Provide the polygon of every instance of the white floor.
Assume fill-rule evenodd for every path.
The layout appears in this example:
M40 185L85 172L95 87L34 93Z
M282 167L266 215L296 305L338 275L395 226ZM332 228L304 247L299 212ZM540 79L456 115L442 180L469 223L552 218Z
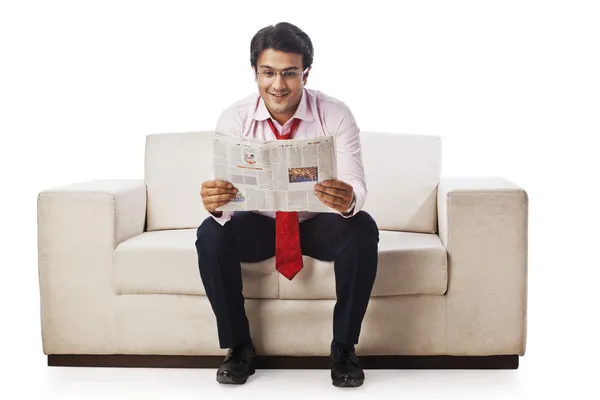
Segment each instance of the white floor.
M328 370L259 370L244 386L220 385L215 380L215 371L199 369L194 370L148 369L142 370L122 369L42 368L35 366L27 376L29 382L35 381L39 386L35 387L24 381L26 391L33 393L33 398L55 399L129 399L133 398L158 399L174 398L179 399L233 399L237 398L282 399L331 398L337 396L348 398L430 398L471 398L475 399L506 398L528 398L535 393L556 393L548 388L544 389L540 378L533 380L527 371L424 371L408 370L386 371L367 371L367 380L361 388L342 389L331 386Z
M600 395L596 381L597 369L581 354L566 355L559 359L550 354L533 350L520 359L521 364L518 370L366 370L366 383L361 388L349 389L339 389L331 385L328 370L259 370L243 386L221 385L215 382L215 369L146 369L47 367L43 356L34 347L23 352L25 356L18 359L16 351L8 350L15 356L2 362L5 371L1 392L12 396L1 398L68 399L232 399L324 399L339 396L350 399L376 398L381 399L528 399L541 396L557 395L562 399L599 399ZM568 363L583 363L568 367Z

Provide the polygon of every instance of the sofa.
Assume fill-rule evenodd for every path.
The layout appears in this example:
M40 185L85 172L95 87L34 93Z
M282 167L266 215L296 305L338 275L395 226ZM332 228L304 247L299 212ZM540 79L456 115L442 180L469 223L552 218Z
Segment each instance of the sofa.
M197 228L209 214L204 210L199 191L202 181L212 179L212 131L148 134L146 138L144 178L90 180L42 190L37 199L40 306L42 347L50 366L217 367L228 350L219 348L215 318L201 282L195 245ZM528 197L524 189L503 177L442 177L442 141L438 136L363 131L361 137L368 195L363 209L374 218L380 231L378 272L356 350L365 368L480 368L515 369L526 348L527 311ZM335 293L333 263L305 257L303 270L290 282L275 270L274 258L257 263L242 263L246 307L259 368L327 368Z

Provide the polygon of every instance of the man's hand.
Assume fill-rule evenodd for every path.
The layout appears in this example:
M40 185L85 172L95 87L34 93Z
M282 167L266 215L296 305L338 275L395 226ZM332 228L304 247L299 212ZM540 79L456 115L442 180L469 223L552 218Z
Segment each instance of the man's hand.
M322 203L342 213L346 213L353 199L353 187L339 180L330 179L332 180L326 180L320 183L315 184L314 188L315 190L315 194Z
M233 199L235 198L238 191L232 184L226 181L213 180L202 183L201 192L200 192L205 209L210 212L220 214L220 211L214 211L218 208L229 203Z

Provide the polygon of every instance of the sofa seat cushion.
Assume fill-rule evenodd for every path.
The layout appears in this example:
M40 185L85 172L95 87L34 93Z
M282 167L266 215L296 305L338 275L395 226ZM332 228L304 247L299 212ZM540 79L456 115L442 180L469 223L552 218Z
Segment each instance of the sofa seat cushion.
M195 245L196 228L145 232L120 243L114 251L114 283L116 294L162 294L205 295L199 272ZM447 287L447 257L445 248L436 234L432 234L386 231L380 231L378 270L372 297L417 294L444 295ZM304 269L290 282L275 270L274 258L257 263L242 263L243 293L246 298L281 299L335 299L334 263L316 260L304 255Z

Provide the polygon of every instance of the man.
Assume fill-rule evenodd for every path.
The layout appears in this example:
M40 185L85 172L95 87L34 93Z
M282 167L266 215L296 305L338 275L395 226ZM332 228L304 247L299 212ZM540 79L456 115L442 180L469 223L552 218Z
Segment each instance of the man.
M334 261L337 300L333 315L333 335L330 351L332 384L347 387L360 386L364 380L364 373L357 358L354 346L358 341L361 326L367 307L377 270L378 228L373 219L361 209L365 202L367 191L362 161L359 129L349 108L343 103L320 92L305 88L313 60L312 40L302 31L290 23L280 23L259 30L251 41L251 63L259 91L234 104L223 112L217 124L217 131L236 136L245 136L263 140L303 139L328 135L336 135L338 179L319 182L314 185L315 197L332 209L330 213L288 212L225 212L216 210L234 199L238 190L229 182L211 180L202 184L201 194L205 209L213 214L198 227L196 244L201 278L216 318L221 348L229 348L228 354L217 372L217 381L221 383L244 383L254 371L255 350L251 340L242 291L241 262L257 262L276 256L276 269L290 280L302 269L302 254L325 261Z

